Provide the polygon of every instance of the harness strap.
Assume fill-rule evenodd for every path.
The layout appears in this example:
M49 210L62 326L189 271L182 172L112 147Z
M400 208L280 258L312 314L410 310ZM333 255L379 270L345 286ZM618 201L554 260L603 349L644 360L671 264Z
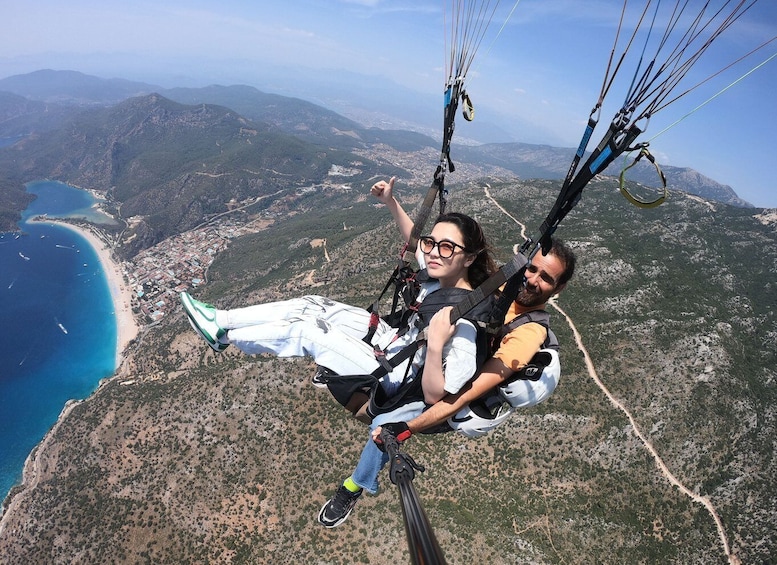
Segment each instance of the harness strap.
M594 176L604 171L611 162L626 149L642 132L635 124L624 130L623 119L616 116L605 135L576 175L575 170L593 131L595 120L590 120L577 153L569 170L559 195L550 212L540 227L540 234L536 240L546 252L551 246L551 237L562 220L580 200L584 188ZM534 242L528 240L522 248L522 252L526 251Z
M386 375L403 362L415 354L421 344L427 340L419 338L419 339L405 347L392 357L388 359L383 351L379 350L375 350L376 358L381 366L371 373L378 379Z
M495 301L487 327L487 332L492 338L498 332L503 325L505 317L511 305L516 298L520 290L524 285L525 281L523 276L513 276L506 283L499 296Z
M373 350L376 359L381 366L371 373L377 378L379 378L391 372L396 365L392 365L391 361L395 360L393 359L389 360L386 356L385 352L379 348L375 347ZM395 358L400 356L398 354Z
M427 192L415 219L412 230L403 255L402 260L405 264L409 264L412 259L412 255L417 245L418 240L422 233L429 218L434 203L438 196L443 194L444 190L444 171L442 165L438 165L431 185ZM441 214L444 210L444 204L441 195L440 209L441 207Z
M370 344L380 322L379 304L389 287L393 284L394 290L390 312L383 318L393 327L399 327L406 318L405 311L413 309L416 291L407 287L410 285L414 285L417 281L421 272L415 273L409 266L400 264L394 270L377 298L366 310L371 313L367 334L362 338L366 343ZM400 296L401 294L404 304L400 311L398 308Z
M443 288L430 293L417 307L418 318L414 326L421 330L416 340L402 349L394 356L388 359L384 350L374 347L376 360L382 365L372 374L379 378L390 372L400 364L412 356L426 340L426 329L433 315L442 308L452 304L461 297L467 296L473 291L459 288ZM410 330L410 325L406 325L396 333L392 342Z
M380 319L377 309L377 300L370 311L370 319L366 335L362 338L365 343L370 343L376 332Z
M546 338L541 348L548 348L559 349L559 344L555 335L549 327L550 319L550 315L546 310L534 310L522 313L513 318L510 322L504 324L496 335L494 343L496 345L508 334L518 327L531 322L537 323L545 327L548 333Z
M495 273L471 292L460 302L455 305L451 313L451 322L454 322L466 314L481 302L494 293L504 284L514 278L518 279L514 284L522 284L524 269L528 262L527 257L519 253L514 256L512 260L505 264Z

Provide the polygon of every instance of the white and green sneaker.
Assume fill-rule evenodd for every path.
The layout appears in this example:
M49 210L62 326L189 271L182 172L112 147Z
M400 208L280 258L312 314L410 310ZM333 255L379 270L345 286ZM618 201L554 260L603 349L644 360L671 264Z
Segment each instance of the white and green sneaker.
M229 344L226 338L226 331L217 324L216 319L216 309L211 305L197 300L193 298L186 292L182 292L180 296L182 304L192 327L208 344L213 349L218 352L225 350Z

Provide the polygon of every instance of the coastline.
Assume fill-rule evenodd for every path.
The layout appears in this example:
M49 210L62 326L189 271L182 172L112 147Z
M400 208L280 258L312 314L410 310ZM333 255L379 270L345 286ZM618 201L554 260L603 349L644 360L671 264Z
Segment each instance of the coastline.
M123 363L125 350L131 341L136 338L140 331L140 327L136 321L132 312L132 291L125 281L120 264L113 259L109 246L89 228L75 225L59 219L38 217L34 220L52 223L74 231L84 238L95 251L108 284L112 300L117 331L117 339L114 364L114 376L118 375ZM22 503L24 495L36 487L41 476L40 457L52 440L54 434L73 408L89 398L81 400L70 400L66 402L55 422L39 443L32 448L25 461L22 470L22 479L7 493L0 494L0 533L5 529L7 521L13 513ZM21 489L9 501L7 497L17 488ZM102 382L95 391L99 391Z
M84 238L91 246L95 250L108 283L113 302L117 329L117 339L114 371L118 370L123 360L123 354L127 346L138 334L140 329L134 317L131 307L132 292L126 283L119 264L112 258L110 247L90 229L52 218L47 218L41 221L53 223L76 232Z

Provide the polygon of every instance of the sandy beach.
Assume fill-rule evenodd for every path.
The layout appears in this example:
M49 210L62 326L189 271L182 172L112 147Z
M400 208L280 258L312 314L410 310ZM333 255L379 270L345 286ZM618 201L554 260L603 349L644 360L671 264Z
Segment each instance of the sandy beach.
M117 327L117 344L115 366L116 370L121 365L123 352L130 341L137 336L139 329L131 310L131 291L125 281L119 264L114 261L107 245L89 229L49 218L47 221L75 231L85 238L96 251L108 283L113 301Z

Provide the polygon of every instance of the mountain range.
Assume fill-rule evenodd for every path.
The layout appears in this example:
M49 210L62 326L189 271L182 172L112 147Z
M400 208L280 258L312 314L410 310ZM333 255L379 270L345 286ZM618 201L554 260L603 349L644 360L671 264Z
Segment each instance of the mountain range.
M29 199L22 185L31 180L50 178L108 193L125 216L143 217L134 234L136 250L191 227L195 217L224 212L223 202L241 201L260 184L259 195L272 192L280 176L301 185L322 183L333 166L359 170L349 180L356 182L381 174L410 174L400 161L388 162L379 158L383 147L396 153L426 156L439 145L433 138L418 132L365 127L334 112L300 99L264 93L248 86L161 89L144 83L96 78L72 71L43 71L0 79L0 139L10 140L0 152L3 190L0 194L0 229L10 230ZM454 144L453 159L462 163L524 178L563 179L574 150L518 143L480 144ZM733 190L687 168L665 167L669 188L739 206L751 206L737 197ZM629 171L628 180L654 186L656 173L648 163L641 163ZM154 216L160 200L165 203L163 216ZM209 151L214 145L221 148L217 154ZM225 198L212 196L223 191ZM617 176L615 164L609 170Z

